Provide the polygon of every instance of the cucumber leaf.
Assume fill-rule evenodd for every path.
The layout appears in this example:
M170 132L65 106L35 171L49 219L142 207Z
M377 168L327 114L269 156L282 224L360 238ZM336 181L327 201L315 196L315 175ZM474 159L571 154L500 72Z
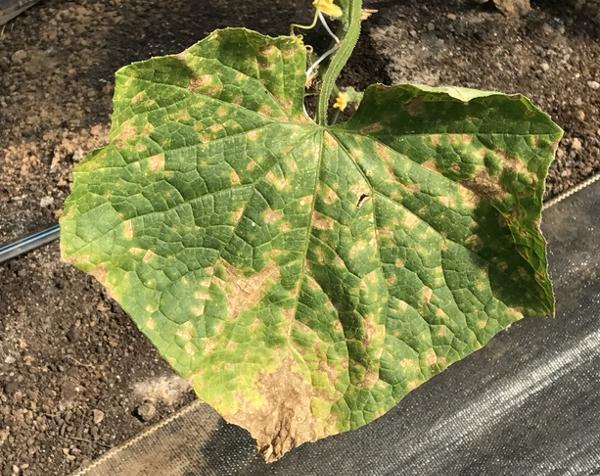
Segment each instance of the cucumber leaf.
M269 37L244 29L217 30L181 54L150 59L124 67L116 73L113 121L108 146L93 152L75 168L73 188L61 219L61 248L64 259L97 278L178 373L190 382L200 398L214 407L227 420L248 429L269 462L301 444L361 426L379 417L415 388L456 361L478 349L500 331L522 317L554 314L554 298L547 272L545 245L539 226L545 177L562 131L523 96L462 89L412 85L368 87L358 110L347 122L333 126L318 126L303 113L306 49L299 37Z

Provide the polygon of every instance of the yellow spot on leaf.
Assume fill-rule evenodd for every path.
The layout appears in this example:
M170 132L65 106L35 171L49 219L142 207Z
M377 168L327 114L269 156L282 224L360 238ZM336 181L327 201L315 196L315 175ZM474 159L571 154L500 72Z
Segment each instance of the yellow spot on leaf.
M177 328L176 336L186 341L191 341L194 335L194 329L193 325L190 321L186 321L186 322L179 326L178 330Z

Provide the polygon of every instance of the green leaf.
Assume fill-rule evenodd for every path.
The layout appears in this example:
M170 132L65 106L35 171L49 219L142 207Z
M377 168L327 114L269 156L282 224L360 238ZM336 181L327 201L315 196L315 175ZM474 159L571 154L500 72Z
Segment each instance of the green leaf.
M271 38L243 29L218 30L179 55L156 58L126 66L117 73L110 143L75 167L73 188L61 219L63 258L100 280L178 373L190 381L199 397L217 409L224 418L249 430L266 458L272 461L299 444L362 426L386 412L412 390L453 363L484 345L490 338L523 316L553 314L554 302L539 225L544 179L562 131L524 97L454 88L435 88L414 85L369 87L357 112L347 123L331 127L318 126L303 114L306 50L298 37Z

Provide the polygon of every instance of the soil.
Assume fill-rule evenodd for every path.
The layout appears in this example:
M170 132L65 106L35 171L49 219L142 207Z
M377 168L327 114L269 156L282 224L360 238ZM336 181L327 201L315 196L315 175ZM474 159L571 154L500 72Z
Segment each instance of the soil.
M88 151L106 143L114 71L124 64L151 56L179 52L217 27L240 24L269 34L287 34L291 21L306 21L310 15L310 1L274 0L268 2L121 0L98 1L44 1L0 29L0 244L55 222L70 187L71 168ZM193 393L173 373L96 281L60 261L56 243L0 266L0 474L62 475L69 473L193 400ZM547 198L563 192L600 169L600 28L561 2L533 1L533 10L522 19L508 18L478 1L379 1L367 2L381 11L369 19L357 49L340 83L361 88L372 82L413 82L453 84L527 94L567 131L547 180ZM311 33L307 42L322 46L325 36Z

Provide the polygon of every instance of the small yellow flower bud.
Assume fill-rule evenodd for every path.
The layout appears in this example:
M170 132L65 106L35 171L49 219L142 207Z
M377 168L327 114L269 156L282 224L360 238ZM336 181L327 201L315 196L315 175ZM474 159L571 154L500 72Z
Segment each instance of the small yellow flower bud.
M343 13L342 9L337 5L334 4L334 0L314 0L313 5L316 9L322 13L331 17L342 17Z
M348 94L344 93L338 93L335 103L332 107L339 109L340 111L344 111L345 110L347 106L349 101L349 97Z

